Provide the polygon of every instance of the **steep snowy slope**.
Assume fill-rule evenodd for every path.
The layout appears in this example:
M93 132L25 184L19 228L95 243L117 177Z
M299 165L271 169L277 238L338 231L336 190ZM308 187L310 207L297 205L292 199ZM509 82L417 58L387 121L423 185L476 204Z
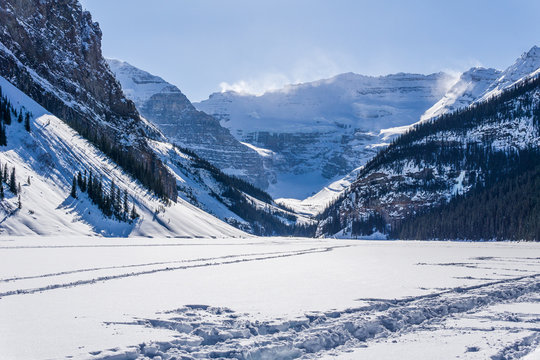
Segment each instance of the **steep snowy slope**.
M1 0L0 5L0 74L50 112L63 120L84 137L94 143L118 164L158 195L175 200L177 195L174 178L149 147L144 136L148 126L141 120L133 103L125 98L119 85L107 65L101 53L101 31L97 23L93 22L90 13L83 11L78 0L49 1L35 0L20 1L15 0Z
M43 108L4 79L0 77L0 85L3 93L17 110L21 108L32 113L31 132L25 131L23 124L14 121L7 128L7 146L0 146L0 163L10 169L15 168L17 182L20 183L21 208L18 207L18 198L6 188L4 200L0 201L0 234L13 234L20 235L29 234L50 235L85 234L89 235L122 236L136 235L145 236L244 236L245 234L181 199L176 203L165 204L123 171L97 148L79 135L62 121ZM85 170L92 173L97 177L102 177L106 189L112 179L121 190L128 190L130 204L134 203L140 217L134 222L121 222L105 217L97 207L91 203L85 193L80 192L77 200L69 196L73 177L76 172ZM178 175L176 181L183 180Z
M125 62L114 60L106 60L122 86L122 89L127 98L132 100L141 114L148 120L155 124L170 141L183 147L190 149L226 173L238 176L262 188L267 188L268 180L264 170L262 159L256 151L242 144L231 135L228 129L222 127L216 119L196 109L182 92L175 86L168 83L161 78L148 73Z
M535 76L540 68L540 48L534 45L529 51L522 54L513 64L503 71L500 71L495 69L473 68L461 74L458 80L439 101L424 113L420 118L420 122L426 121L437 117L488 99L496 95L509 88L523 79ZM393 135L403 133L410 129L414 124L399 128L384 130L384 133Z
M380 130L379 135L381 145L387 144L394 138L412 129L415 125L454 111L465 108L471 105L485 100L509 88L523 79L529 78L536 75L540 68L540 48L535 46L523 54L509 67L503 71L481 68L473 68L463 73L439 101L426 111L418 120L404 126L392 127ZM345 177L337 180L333 183L323 188L320 192L303 200L289 199L281 199L282 202L299 211L306 211L313 213L321 210L340 195L341 191L348 186L359 172L353 171Z
M436 117L468 106L483 96L487 90L495 81L499 79L501 75L501 71L494 69L488 69L475 67L461 74L458 80L438 102L429 109L421 116L420 121L425 121Z
M491 84L484 94L475 101L477 102L486 100L494 96L499 94L525 78L534 76L539 73L540 65L540 47L534 45L529 51L524 53L508 68L507 68L495 82Z
M269 187L269 192L276 197L291 197L303 199L347 174L361 165L375 153L374 145L382 143L378 132L386 128L411 124L417 121L423 113L443 96L452 82L452 77L443 73L428 75L398 74L381 77L371 77L348 73L329 79L303 84L289 86L281 90L265 93L261 97L230 92L212 94L209 99L193 105L218 118L223 126L227 127L236 138L259 148L270 150L273 155L268 167L277 174L277 182Z

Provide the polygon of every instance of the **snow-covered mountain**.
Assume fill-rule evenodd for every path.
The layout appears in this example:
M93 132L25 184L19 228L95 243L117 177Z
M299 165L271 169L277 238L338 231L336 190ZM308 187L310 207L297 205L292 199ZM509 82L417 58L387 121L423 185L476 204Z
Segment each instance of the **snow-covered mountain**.
M0 161L3 165L0 184L9 185L3 200L0 190L0 232L10 234L46 234L71 233L125 236L132 235L159 236L246 236L243 230L259 234L291 234L306 228L295 224L311 224L311 220L299 217L275 204L270 196L247 182L227 175L191 150L170 142L160 129L139 114L133 102L125 97L119 83L101 55L99 27L75 0L63 2L26 2L8 1L3 4L8 11L0 11L0 30L0 69L3 92L0 98ZM217 144L224 138L230 139L227 150L232 154L235 146L243 150L246 160L251 154L258 160L257 167L263 168L257 152L239 143L211 117L194 109L181 93L170 89L158 95L173 93L172 113L176 105L192 115L201 115L194 122L208 123L222 132L209 137ZM184 123L186 130L203 137L204 131L195 124Z
M475 67L461 74L458 80L437 103L430 108L421 116L420 121L425 121L456 110L467 107L484 95L489 87L501 77L501 71L494 69L488 69L479 67Z
M384 141L379 135L380 130L414 123L445 94L454 79L450 75L439 73L430 75L398 74L379 77L371 77L348 73L331 78L304 84L293 85L257 96L229 92L212 94L207 100L194 104L197 108L214 116L239 140L267 152L270 159L266 164L276 175L276 181L267 190L276 197L288 197L303 199L344 176L364 163L376 153L377 145Z
M446 203L455 196L467 194L472 189L489 185L524 171L533 171L540 158L540 77L530 78L526 76L517 83L498 94L490 97L485 101L478 101L470 107L456 111L417 125L368 162L359 172L358 177L338 199L322 213L318 234L369 234L376 230L382 232L398 228L403 221ZM490 206L484 200L476 207L477 211L483 211L482 206ZM504 213L499 211L501 217L494 221L502 222ZM527 200L517 202L526 207ZM466 214L455 214L463 218ZM492 232L489 236L498 236Z
M474 103L484 101L498 94L514 85L522 79L536 75L540 68L540 48L534 45L529 51L522 54L513 64L503 71L495 70L497 69L472 68L462 74L459 79L448 91L441 100L423 114L420 121L424 121L432 119L443 114L452 112L458 109L464 108Z
M422 75L400 74L374 78L353 74L343 74L330 79L290 86L258 96L229 92L212 94L209 99L195 104L197 108L212 114L240 140L267 152L265 166L276 173L277 182L270 186L269 192L285 204L302 212L314 213L321 210L352 182L359 168L396 137L408 131L416 124L487 99L509 88L519 80L533 75L540 67L540 48L534 46L506 70L474 68L462 73L457 79L445 74Z
M529 51L522 54L512 65L502 72L501 76L496 81L492 83L482 96L477 99L476 102L486 100L497 95L519 82L525 78L534 76L540 73L540 47L534 45Z
M81 136L60 119L53 115L7 81L0 77L1 92L17 111L23 109L32 113L31 132L24 131L23 124L13 121L11 125L5 127L7 135L7 146L0 147L0 161L2 168L7 166L10 174L14 168L19 189L17 196L5 187L5 198L0 201L0 235L61 235L148 236L246 236L243 232L232 227L180 198L174 203L167 205L121 169L95 146ZM134 204L139 216L134 222L118 221L103 215L96 205L91 202L86 193L79 192L77 200L70 196L73 177L77 172L93 172L95 177L103 179L104 188L108 189L112 180L121 191L127 191L129 204ZM185 181L177 176L177 181Z
M268 180L263 167L263 160L256 151L242 144L231 135L228 129L222 127L216 119L196 109L182 92L175 86L158 77L137 68L125 62L108 59L108 64L120 82L125 96L134 102L141 115L158 127L171 143L190 149L226 173L237 176L248 181L261 188L268 188Z
M154 195L119 167L105 154L71 128L63 121L50 113L0 76L0 90L5 99L11 103L17 113L21 110L32 114L30 132L25 131L23 123L18 123L15 118L9 126L4 125L8 146L0 146L0 168L7 167L9 175L15 168L17 183L21 184L19 194L11 193L7 186L8 180L4 178L5 198L0 201L0 234L22 235L37 234L41 235L74 234L113 236L174 236L179 237L213 236L248 236L242 230L259 234L289 234L295 230L294 223L309 224L310 220L292 213L275 205L269 196L248 184L229 177L191 152L174 146L167 141L148 139L149 146L175 177L178 196L177 202L165 202ZM134 205L139 216L135 221L120 221L104 214L85 192L78 189L77 200L70 196L73 176L85 172L103 180L103 189L109 189L112 180L121 193L127 192L130 206Z
M97 23L93 22L90 14L83 10L77 0L67 0L62 2L33 0L26 1L6 0L1 3L0 16L0 76L2 76L96 145L119 165L160 196L175 200L177 195L174 177L152 151L145 138L146 124L141 120L133 103L125 98L120 87L101 54L101 31Z

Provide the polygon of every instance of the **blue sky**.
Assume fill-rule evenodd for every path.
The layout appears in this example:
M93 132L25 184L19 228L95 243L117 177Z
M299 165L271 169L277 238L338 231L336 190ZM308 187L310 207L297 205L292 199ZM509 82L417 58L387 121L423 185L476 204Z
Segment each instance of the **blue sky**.
M212 92L228 89L257 93L289 83L310 81L349 71L369 75L378 75L399 72L430 73L440 71L462 71L478 65L503 69L509 65L522 53L534 45L540 45L540 0L454 0L450 1L390 0L367 1L355 0L81 0L83 7L91 12L95 21L100 23L103 33L103 52L105 56L125 60L176 85L193 101L205 99Z

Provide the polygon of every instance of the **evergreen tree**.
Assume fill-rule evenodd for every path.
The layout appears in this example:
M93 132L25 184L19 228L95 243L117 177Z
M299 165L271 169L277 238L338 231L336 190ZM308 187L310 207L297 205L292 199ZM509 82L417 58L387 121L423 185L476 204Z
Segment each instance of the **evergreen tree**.
M19 194L18 199L18 208L21 209L22 207L21 197Z
M136 210L135 204L133 202L131 213L131 219L134 220L138 218L139 216Z
M117 186L116 190L114 208L114 213L117 218L121 219L122 217L122 200L121 191Z
M129 211L128 196L127 190L124 190L123 201L123 218L126 219L128 218Z
M30 117L29 113L26 113L25 120L24 119L24 124L25 130L29 132L31 131L30 122Z
M70 196L74 198L77 198L77 181L75 175L73 178L72 187L71 191Z
M82 175L80 171L78 171L77 174L77 184L81 190L82 192Z
M108 203L106 207L107 211L111 212L110 213L111 215L114 210L115 205L116 201L116 193L115 184L114 180L112 180L109 192Z
M17 120L18 123L22 123L23 119L22 112L22 110L20 110L18 115Z
M84 174L82 181L82 184L81 191L86 192L87 188L87 172L85 169Z
M17 194L17 190L16 179L15 166L12 170L10 178L9 188L12 193L16 195Z
M6 106L5 110L4 108L3 120L6 125L11 125L11 110L9 106Z
M31 185L31 180L30 176L28 176L27 183L29 185Z
M5 196L4 193L4 188L2 183L0 181L0 200L3 200Z
M4 124L0 124L0 146L6 146L7 144L7 140L6 129Z
M94 200L94 188L93 179L93 175L92 171L90 171L87 183L87 189L88 195L90 199Z
M8 169L7 162L4 166L4 170L3 174L4 172L3 178L5 183L7 184L8 178Z

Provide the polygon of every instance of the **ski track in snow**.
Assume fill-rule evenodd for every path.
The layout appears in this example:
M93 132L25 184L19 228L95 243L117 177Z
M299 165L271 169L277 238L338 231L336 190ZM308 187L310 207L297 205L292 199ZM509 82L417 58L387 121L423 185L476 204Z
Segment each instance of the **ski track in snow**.
M279 359L316 358L331 355L330 351L362 346L374 338L379 340L413 331L423 330L456 315L473 312L490 305L515 301L528 295L540 293L540 273L467 287L459 287L447 291L397 300L375 299L358 299L370 301L370 305L341 311L331 311L323 313L309 313L303 318L282 322L278 319L272 322L252 320L229 309L204 305L190 305L168 312L170 319L138 319L126 325L166 329L178 332L177 340L142 344L120 354L111 355L98 352L93 353L97 359L145 359L160 356L164 359L220 358L249 359ZM515 359L523 357L535 349L540 344L540 328L537 323L526 329L534 333L506 347L493 356L491 360ZM469 352L476 352L476 348L468 348Z
M52 277L71 274L90 272L102 270L112 270L129 268L144 267L158 265L185 263L197 262L235 258L253 256L284 254L290 253L286 251L279 251L277 252L267 252L236 255L228 255L216 257L195 259L171 261L146 263L142 264L135 264L114 266L98 267L81 269L45 274L31 276L27 276L7 278L0 278L0 282L12 282L20 280L36 279L41 278Z
M97 360L264 359L395 359L387 346L407 347L440 342L452 343L454 353L438 352L450 358L473 359L535 359L540 341L540 247L528 243L379 242L294 239L267 239L261 242L249 238L241 240L211 240L174 243L150 240L97 240L96 244L50 239L15 240L14 244L0 247L0 254L18 266L0 275L0 299L4 308L0 313L7 321L0 333L6 335L7 359L64 358ZM17 352L33 336L44 350ZM27 330L36 320L53 324L35 332ZM328 293L336 302L306 301L307 295L324 298ZM286 308L264 309L280 298L287 300ZM404 360L431 358L427 355L404 353ZM51 254L56 254L61 264L47 262ZM253 307L242 300L246 298L262 304ZM354 288L340 294L338 286ZM398 272L386 271L384 264L394 267ZM281 293L275 298L266 299L272 292ZM349 297L347 303L339 302L339 297ZM218 287L217 291L206 292L209 287ZM144 304L132 306L131 300ZM8 339L8 331L17 335ZM392 287L390 292L378 289ZM273 280L271 272L279 273Z
M24 277L14 277L10 279L0 279L0 282L5 282L58 276L76 273L88 272L102 270L115 270L125 268L172 264L176 263L197 262L203 262L199 264L173 266L112 275L74 281L66 283L51 284L46 286L33 288L11 290L11 291L0 292L0 298L15 295L30 294L64 288L72 287L125 278L169 271L173 271L204 267L234 264L245 262L260 261L272 259L284 258L331 251L335 249L351 247L353 245L343 245L339 246L331 246L291 251L259 253L235 255L230 255L219 257L203 259L198 259L142 264L138 264L88 269L83 269L56 273L39 275ZM234 260L227 260L232 258L239 258ZM211 261L213 260L224 260L226 261Z

